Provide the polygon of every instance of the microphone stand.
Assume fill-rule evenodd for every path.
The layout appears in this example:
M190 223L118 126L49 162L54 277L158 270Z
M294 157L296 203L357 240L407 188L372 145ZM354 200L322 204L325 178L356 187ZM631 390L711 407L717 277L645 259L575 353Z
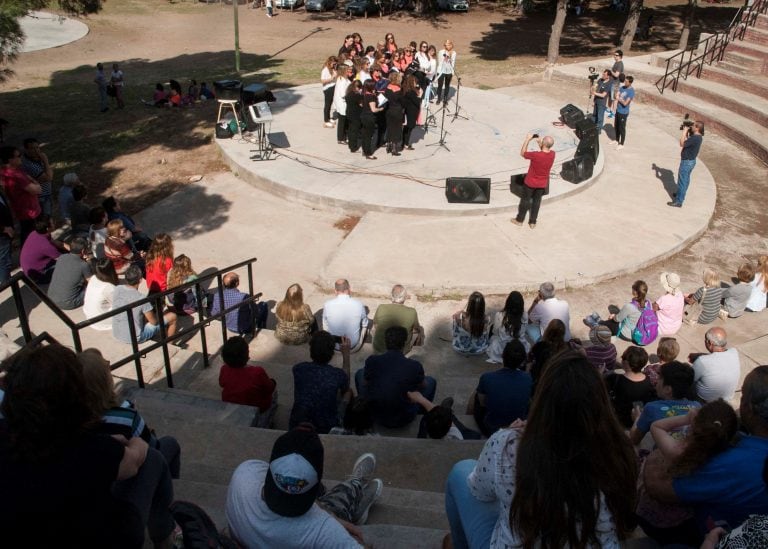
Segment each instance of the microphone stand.
M456 105L455 106L455 110L452 116L452 124L457 118L461 118L465 120L469 120L470 119L466 116L459 114L460 109L461 110L459 102L461 83L461 78L456 71L454 66L454 74L457 80L457 90L455 100Z
M431 81L429 81L424 94L423 104L425 105L425 112L423 128L425 134L428 133L430 125L436 125L435 115L431 111L431 107L430 100L433 94L433 85Z
M440 138L438 142L426 146L439 146L444 148L450 152L450 149L446 146L445 136L449 133L444 129L445 123L446 113L447 109L443 107L442 112L440 131Z

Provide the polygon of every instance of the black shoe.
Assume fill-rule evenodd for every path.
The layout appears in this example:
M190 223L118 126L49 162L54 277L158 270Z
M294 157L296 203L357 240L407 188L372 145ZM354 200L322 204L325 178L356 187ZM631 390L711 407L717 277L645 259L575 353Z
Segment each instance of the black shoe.
M440 404L440 406L448 409L451 410L454 404L454 401L453 397L446 397Z
M671 207L681 208L682 206L682 204L678 203L675 201L671 201L666 204Z
M402 154L399 152L392 152L391 154L394 156L399 156Z

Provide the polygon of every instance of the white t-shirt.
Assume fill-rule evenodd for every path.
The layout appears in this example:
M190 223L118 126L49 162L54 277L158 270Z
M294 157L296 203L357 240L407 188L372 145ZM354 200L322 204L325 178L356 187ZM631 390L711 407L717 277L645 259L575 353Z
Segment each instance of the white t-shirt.
M554 319L560 319L565 325L566 330L565 339L567 341L571 340L571 335L569 325L570 320L568 303L555 297L541 301L534 307L529 316L529 323L534 324L539 324L542 335L544 333L549 322Z
M298 517L284 517L271 511L261 496L265 478L268 473L268 463L258 460L249 460L239 465L233 474L227 494L226 509L227 522L231 533L240 544L249 549L277 548L286 549L322 548L326 549L358 549L360 546L341 525L335 518L315 504L307 513Z
M321 82L329 80L331 81L322 85L322 89L325 90L335 86L336 80L331 70L324 66L321 72Z
M750 296L746 306L751 312L760 312L766 308L766 293L762 273L757 273L750 285L752 287Z
M708 402L721 398L727 401L732 399L738 386L740 375L740 363L737 349L733 348L725 351L703 355L696 359L693 364L695 385L697 394L703 401Z
M87 319L93 318L112 310L112 298L115 287L112 283L102 281L94 276L91 277L87 286L84 298L83 311ZM112 330L112 322L110 318L91 325L90 327L97 330Z
M105 257L104 243L107 237L107 231L106 227L96 230L92 224L89 229L89 242L92 254L96 258L101 258Z
M360 338L361 328L367 326L368 322L366 310L362 303L346 294L340 294L335 298L325 302L323 310L323 325L325 330L336 336L345 336L350 339L352 348L356 346Z

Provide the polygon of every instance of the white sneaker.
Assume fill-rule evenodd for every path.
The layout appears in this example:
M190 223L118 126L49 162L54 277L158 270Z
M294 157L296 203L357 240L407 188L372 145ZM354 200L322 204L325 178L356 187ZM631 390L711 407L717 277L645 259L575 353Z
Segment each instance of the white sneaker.
M324 125L325 128L333 128L335 127L333 123L331 122L325 122Z
M367 520L370 508L376 500L380 497L383 490L383 483L381 479L374 479L365 485L361 499L359 503L354 522L357 525L364 525Z
M370 453L365 453L358 457L352 469L352 478L357 478L366 481L371 478L376 466L376 460L374 454Z
M624 146L620 144L618 145L617 146L617 150L620 150L624 148Z

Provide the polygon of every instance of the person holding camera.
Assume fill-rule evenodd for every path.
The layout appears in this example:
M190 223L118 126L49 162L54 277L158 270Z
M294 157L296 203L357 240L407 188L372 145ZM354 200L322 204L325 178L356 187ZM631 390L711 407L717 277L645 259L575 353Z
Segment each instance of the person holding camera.
M600 135L604 122L604 117L608 102L611 98L610 96L612 88L612 78L610 70L606 69L602 73L601 79L597 80L590 94L594 99L594 103L593 118L597 128L598 137Z
M679 142L681 147L681 159L678 172L678 189L674 196L672 201L668 202L668 206L681 208L685 199L690 181L690 176L696 164L696 159L699 153L703 141L704 129L704 123L700 121L696 121L691 124L684 124Z
M520 152L523 158L530 160L529 168L524 180L523 194L520 200L517 216L510 221L517 225L522 225L530 207L529 225L531 229L535 228L542 197L548 185L550 172L555 159L555 153L552 149L555 140L550 136L540 137L536 134L528 134L525 139ZM539 151L529 151L528 147L532 139L536 141L540 149Z

